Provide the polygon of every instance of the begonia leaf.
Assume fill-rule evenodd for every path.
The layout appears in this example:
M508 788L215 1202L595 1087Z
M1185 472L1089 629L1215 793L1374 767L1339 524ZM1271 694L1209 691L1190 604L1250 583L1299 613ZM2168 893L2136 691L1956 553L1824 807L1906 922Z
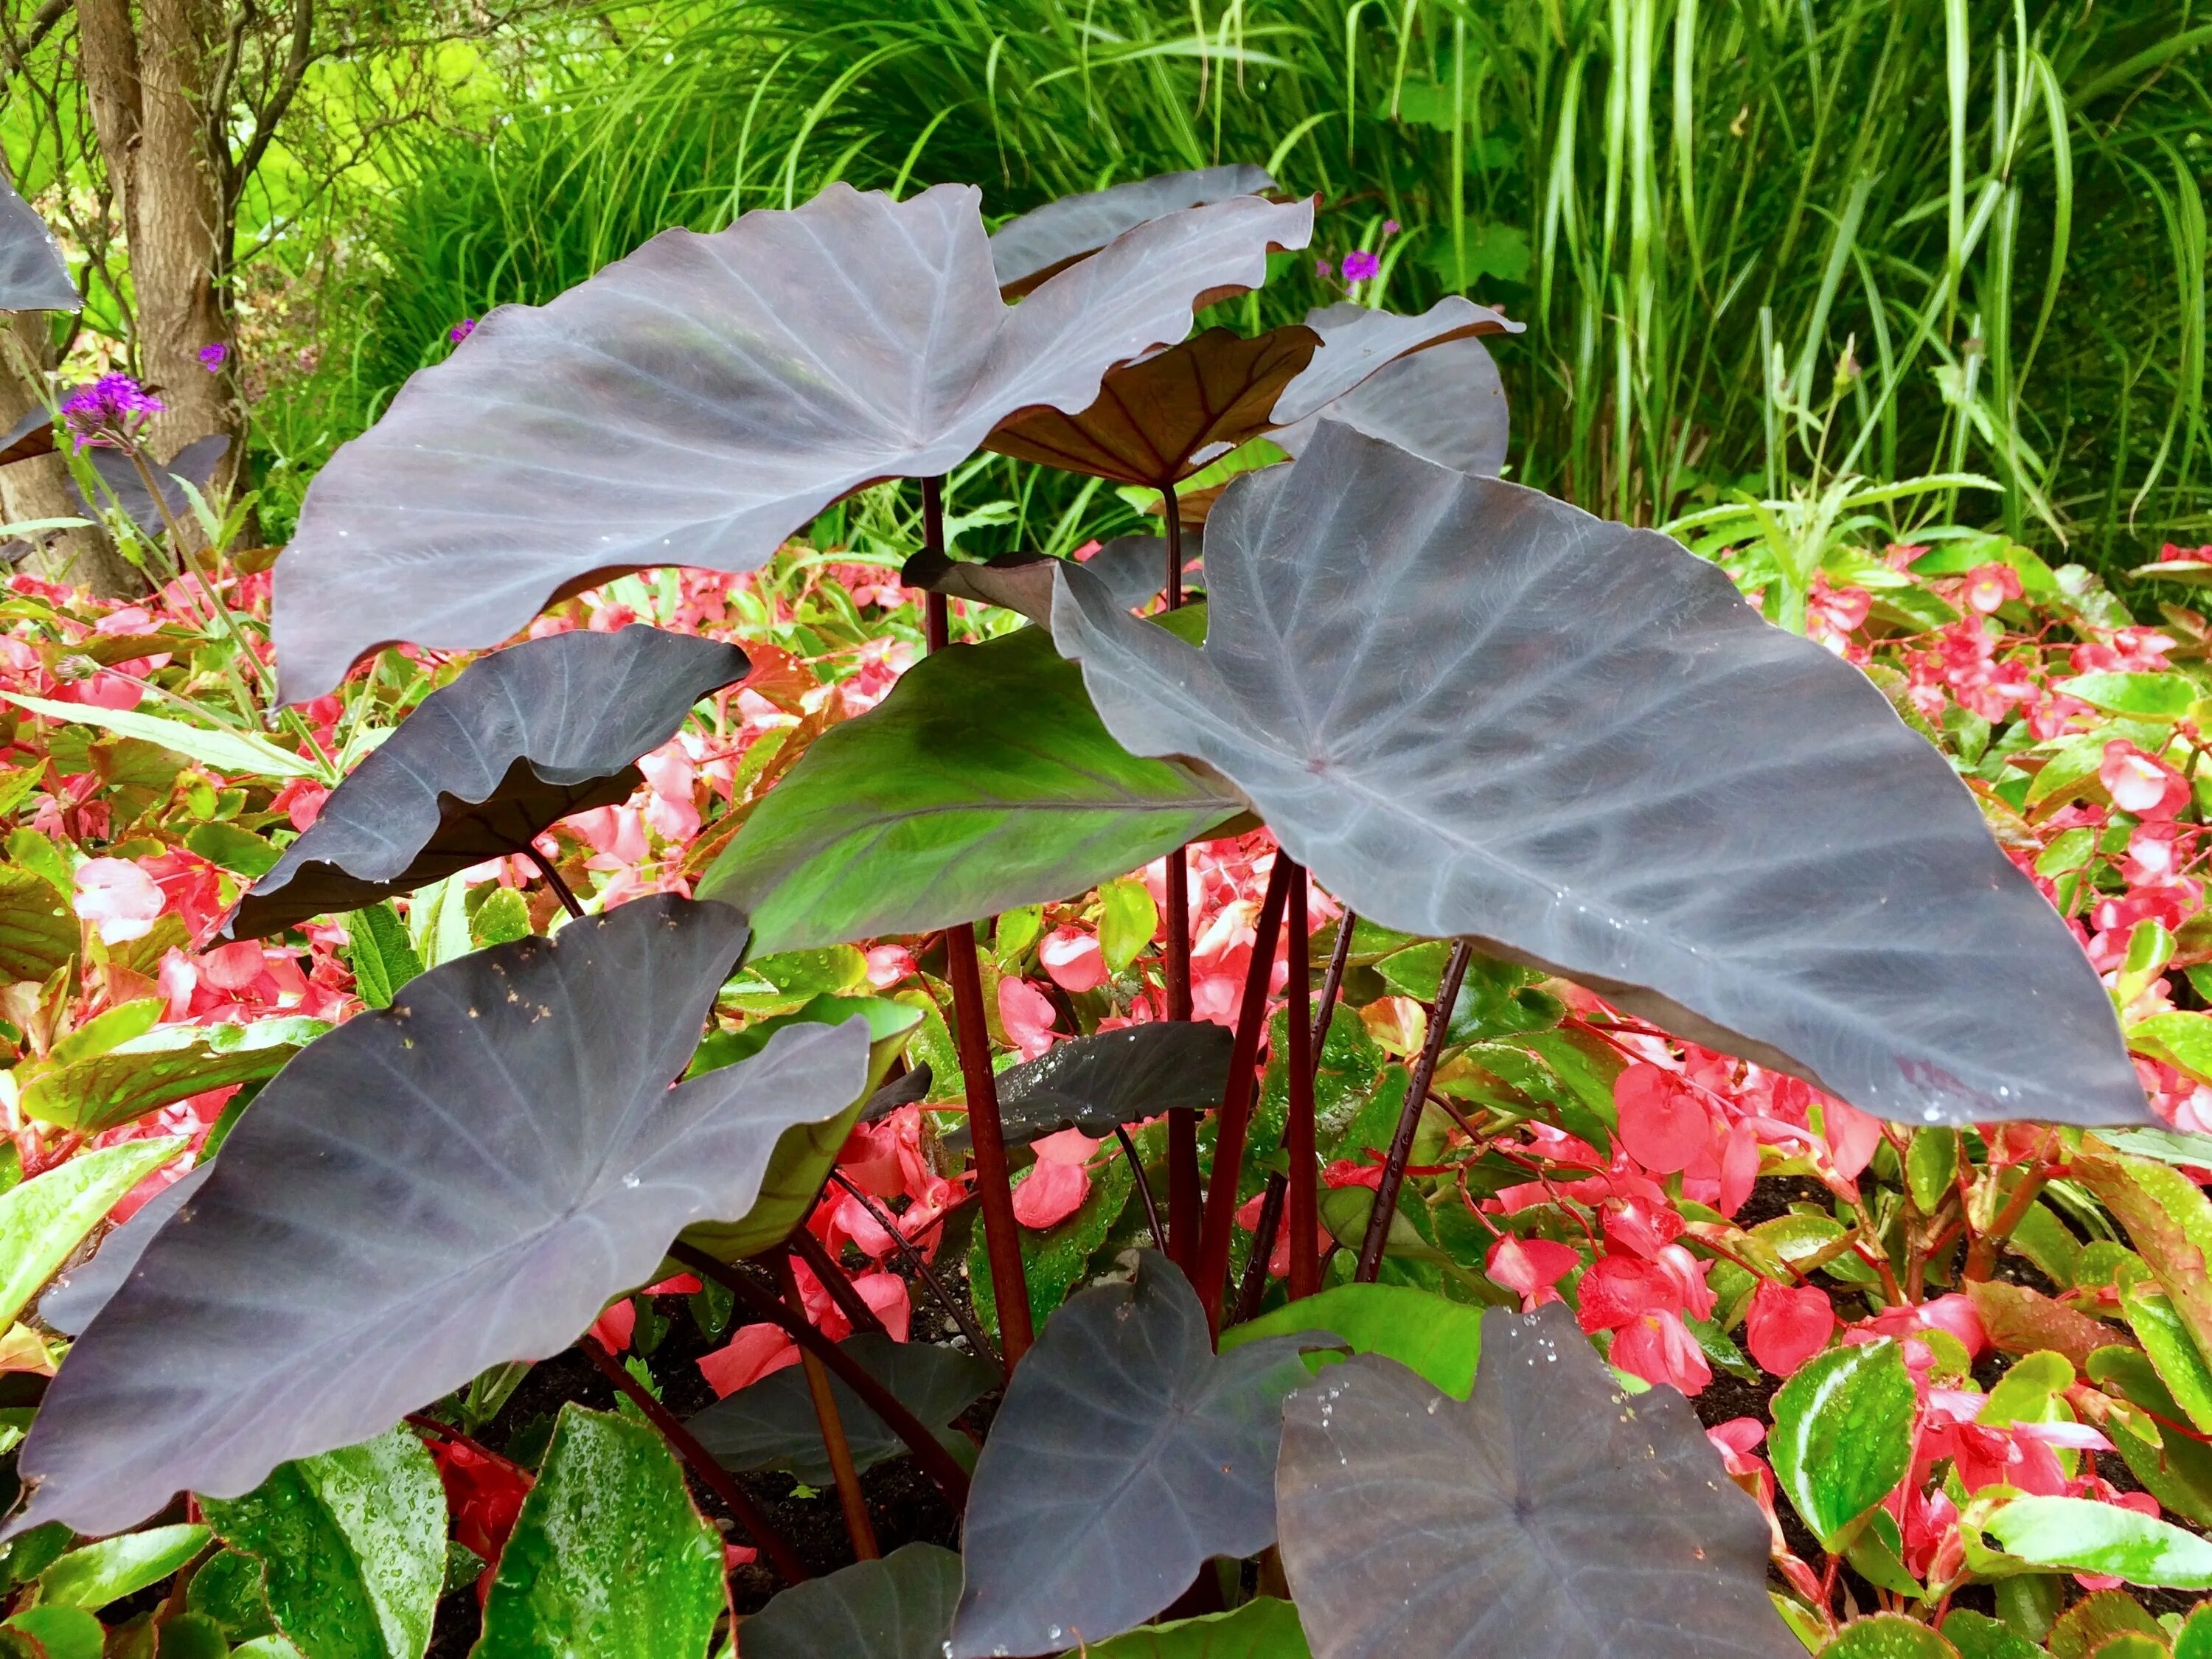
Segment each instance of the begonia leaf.
M1294 457L1304 453L1323 419L1336 421L1431 462L1462 472L1496 477L1505 464L1510 438L1510 414L1504 384L1488 349L1471 333L1401 356L1316 411L1269 433L1270 441ZM1389 315L1347 301L1308 314L1307 325L1322 336L1325 344L1315 368L1322 368L1340 345L1356 345L1362 332L1376 325L1369 319ZM1520 330L1499 319L1500 327Z
M34 1078L23 1090L20 1104L25 1116L88 1134L100 1133L205 1091L270 1079L300 1050L331 1029L328 1023L303 1016L284 1016L275 1018L204 1027L165 1025L135 1037L99 1055L77 1060Z
M55 1330L71 1337L80 1335L125 1280L156 1232L193 1195L212 1171L213 1163L203 1162L166 1187L103 1239L94 1255L57 1277L39 1299L39 1319Z
M996 279L1009 298L1024 294L1072 263L1097 251L1133 228L1176 210L1205 205L1237 196L1256 196L1274 188L1274 179L1263 169L1248 163L1168 173L1058 199L1009 221L988 239Z
M94 1616L81 1608L52 1604L27 1606L0 1625L0 1632L8 1637L27 1638L37 1645L29 1648L0 1639L0 1650L11 1657L30 1655L30 1659L101 1659L106 1650L106 1631Z
M692 1504L683 1472L659 1435L645 1423L564 1404L550 1445L502 1553L483 1607L483 1636L472 1652L483 1659L705 1659L717 1620L726 1609L721 1538Z
M1676 1033L1800 1074L1864 1110L1903 1121L2142 1122L2148 1111L2103 985L2065 923L1993 842L1971 793L1863 676L1813 642L1765 623L1722 573L1661 535L1607 525L1537 492L1436 466L1330 422L1297 463L1238 478L1208 522L1209 635L1202 649L1124 612L1077 566L1057 569L1053 629L1109 731L1135 753L1204 761L1243 790L1290 854L1364 918L1427 938L1468 936L1487 953L1570 976Z
M2075 1159L2071 1173L2111 1211L2165 1289L2191 1340L2200 1352L2212 1356L2212 1201L2187 1174L2163 1164L2142 1158L2098 1153Z
M2039 1566L2121 1578L2144 1586L2212 1590L2212 1542L2165 1521L2097 1499L2039 1496L2014 1498L1994 1510L1984 1525L2008 1554Z
M617 1292L646 1281L687 1223L744 1215L786 1129L839 1115L865 1090L867 1024L793 1025L749 1060L670 1088L692 1054L708 1007L745 939L744 919L725 906L656 895L539 938L465 956L412 980L388 1010L357 1016L299 1055L239 1121L204 1186L154 1236L131 1274L72 1349L18 1455L29 1497L9 1533L57 1517L88 1532L112 1532L161 1509L179 1488L220 1498L249 1492L280 1462L356 1443L496 1364L562 1350Z
M1928 1625L1899 1614L1880 1613L1851 1620L1838 1632L1835 1638L1820 1650L1820 1659L1961 1659L1955 1646Z
M1885 1340L1818 1353L1795 1373L1771 1402L1774 1425L1768 1448L1778 1485L1816 1535L1832 1548L1845 1528L1881 1499L1902 1479L1911 1461L1915 1388L1896 1341Z
M1448 1659L1510 1653L1517 1659L1595 1659L1630 1652L1645 1659L1790 1659L1802 1651L1773 1609L1765 1586L1769 1530L1755 1504L1732 1483L1688 1403L1669 1389L1627 1397L1562 1304L1522 1316L1498 1308L1485 1315L1481 1358L1470 1401L1458 1402L1392 1360L1369 1354L1329 1368L1287 1401L1278 1486L1283 1564L1316 1659L1391 1659L1413 1653Z
M1013 1375L976 1468L964 1528L965 1582L946 1659L1049 1653L1121 1634L1175 1600L1209 1556L1253 1554L1275 1539L1274 1472L1284 1396L1306 1378L1297 1337L1272 1338L1216 1358L1204 1310L1183 1275L1161 1255L1142 1252L1133 1283L1104 1285L1072 1297L1050 1320Z
M285 698L319 696L366 651L398 639L446 648L484 647L519 629L556 592L630 568L675 564L745 572L837 499L879 479L945 474L1018 411L1089 406L1107 370L1182 339L1200 301L1261 283L1269 248L1304 246L1313 209L1240 197L1150 219L1009 307L1001 300L974 188L940 185L902 202L837 183L798 210L751 211L720 233L670 230L543 307L505 306L488 315L450 358L416 374L372 430L341 448L318 476L276 580L274 630Z
M0 982L42 981L79 954L82 943L79 922L62 893L41 875L15 866L0 866Z
M66 261L58 243L39 215L4 178L0 178L0 311L80 311L82 301L70 276Z
M863 1561L782 1591L744 1625L744 1659L941 1659L962 1584L962 1561L957 1553L930 1543L909 1543L878 1560Z
M1228 1028L1206 1022L1156 1022L1078 1037L1055 1045L1037 1059L1009 1068L997 1076L997 1089L1005 1136L1009 1144L1022 1144L1072 1127L1092 1137L1108 1136L1119 1126L1158 1115L1172 1108L1205 1109L1221 1104L1234 1037ZM945 1135L947 1148L963 1151L970 1142L964 1126Z
M167 1578L201 1552L210 1538L209 1528L193 1522L148 1528L84 1545L59 1557L38 1577L40 1598L46 1602L95 1610Z
M113 1206L155 1169L183 1151L186 1143L179 1137L164 1137L126 1141L82 1153L0 1194L0 1332L8 1325Z
M834 1479L804 1370L794 1365L777 1370L694 1414L686 1425L723 1466L739 1472L775 1467L808 1484L827 1488ZM841 1345L854 1361L881 1382L933 1432L945 1431L954 1419L1004 1380L998 1370L953 1348L920 1342L896 1342L873 1332L860 1332ZM863 1470L907 1451L906 1443L834 1373L830 1382L855 1468Z
M700 883L698 896L736 904L752 918L757 950L774 951L939 928L1024 904L1066 898L1146 863L1241 811L1241 799L1179 764L1132 757L1109 736L1085 698L1081 675L1056 657L1042 630L1023 630L983 644L938 652L915 665L876 708L827 731L755 809Z
M518 853L563 817L626 799L641 780L635 762L673 737L696 702L747 673L747 657L734 646L639 624L607 634L575 630L528 641L480 658L450 684L428 696L324 802L319 816L243 898L227 930L236 937L258 937L319 915L359 909L501 855Z

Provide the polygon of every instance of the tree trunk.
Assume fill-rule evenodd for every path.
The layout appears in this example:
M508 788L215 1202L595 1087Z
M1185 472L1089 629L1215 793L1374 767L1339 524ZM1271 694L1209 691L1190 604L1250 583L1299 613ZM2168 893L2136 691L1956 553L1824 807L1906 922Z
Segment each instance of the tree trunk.
M43 580L85 586L104 597L129 597L144 591L140 574L118 553L98 527L85 527L30 538L35 549L24 561L23 568ZM8 522L84 515L82 504L70 487L66 465L59 455L50 454L0 467L0 518ZM13 340L8 371L0 374L0 429L9 426L42 404L37 386L25 382L16 365L46 369L52 361L51 320L46 313L18 313L12 320Z

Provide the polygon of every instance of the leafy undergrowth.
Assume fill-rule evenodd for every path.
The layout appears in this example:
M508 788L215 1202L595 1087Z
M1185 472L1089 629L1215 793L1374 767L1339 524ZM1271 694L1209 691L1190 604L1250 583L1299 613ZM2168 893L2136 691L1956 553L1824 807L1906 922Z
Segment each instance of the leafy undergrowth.
M2140 623L2091 577L1994 537L1953 533L1831 553L1802 601L1807 630L1863 668L1961 773L2006 851L2069 919L2117 1001L2161 1130L1901 1129L1622 1012L1582 988L1478 955L1451 1008L1435 1008L1448 946L1358 923L1318 1063L1325 1291L1339 1334L1425 1370L1472 1367L1471 1309L1561 1303L1634 1386L1680 1389L1771 1522L1777 1603L1810 1649L1877 1611L1941 1626L1965 1654L1998 1653L1988 1620L2063 1655L2128 1629L2165 1652L2188 1598L2147 1586L2208 1582L2196 1536L2212 1518L2212 916L2205 909L2207 621L2178 606ZM404 897L241 943L218 936L226 912L317 817L330 788L467 658L388 649L285 726L264 727L267 576L225 567L214 586L179 582L147 604L103 604L18 575L0 603L1 1028L6 1072L4 1435L11 1449L68 1346L39 1300L46 1279L206 1158L285 1059L433 966L563 922L537 861L495 858ZM920 653L921 620L894 573L902 547L853 529L742 579L690 572L625 578L561 602L532 631L615 630L634 620L743 643L752 667L643 761L635 793L563 821L536 848L590 912L692 885L774 786L824 732L881 704ZM829 998L898 1002L920 1018L903 1054L916 1096L853 1131L805 1224L894 1340L969 1351L998 1334L967 1153L941 934L756 957L721 990L708 1046ZM981 941L986 1012L1001 1066L1041 1059L1069 1039L1164 1019L1164 868L1000 918ZM410 1420L442 1474L453 1541L434 1650L459 1654L564 1401L639 1413L575 1352L485 1378ZM1164 1127L1138 1116L1127 1142L1061 1127L1018 1152L1014 1195L1037 1322L1150 1237L1145 1193L1166 1194ZM678 1276L611 1305L590 1334L679 1418L789 1376L800 1354L781 1327L735 1312L720 1286ZM1192 1002L1198 1018L1233 1024L1276 853L1260 830L1192 848ZM1240 1319L1283 1323L1290 1234L1264 1218L1288 1099L1281 968L1231 1261ZM1352 1271L1414 1060L1437 1017L1449 1026L1380 1279L1416 1297L1367 1316ZM852 1559L837 1498L768 1461L735 1473L812 1569ZM153 1595L182 1562L87 1604L127 1633L190 1605L241 1644L273 1640L258 1595ZM953 1512L907 1459L865 1473L878 1543L953 1542ZM17 1613L58 1601L72 1540L50 1526L14 1541L0 1561ZM2004 1503L2020 1495L2102 1505L2118 1528L2029 1540L2004 1529ZM694 1490L722 1532L740 1613L778 1584L716 1492ZM1757 602L1786 606L1776 565L1750 540L1708 547ZM808 1319L840 1340L854 1322L803 1261L794 1271ZM1308 895L1316 968L1338 950L1340 907L1317 887ZM996 635L1012 618L955 603L956 630ZM988 1398L944 1419L979 1430Z

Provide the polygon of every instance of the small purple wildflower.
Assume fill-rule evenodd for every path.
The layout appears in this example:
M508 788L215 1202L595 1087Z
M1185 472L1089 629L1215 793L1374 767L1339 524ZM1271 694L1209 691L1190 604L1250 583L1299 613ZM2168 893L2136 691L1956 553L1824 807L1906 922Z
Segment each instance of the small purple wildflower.
M477 325L477 319L465 316L449 329L449 340L457 345L466 339L473 331Z
M1330 261L1324 259L1316 259L1315 263L1316 276L1322 279L1328 279L1333 274L1333 266Z
M1348 284L1373 277L1380 272L1381 262L1376 254L1363 250L1355 250L1344 256L1341 270L1344 279Z
M1399 222L1394 219L1385 220L1382 228L1382 234L1386 238L1398 234L1401 228Z
M125 447L133 443L152 416L163 411L166 406L127 374L107 374L82 388L64 402L61 410L69 429L81 447Z
M225 343L217 342L204 346L197 354L198 359L204 369L211 374L220 373L229 356L229 348Z

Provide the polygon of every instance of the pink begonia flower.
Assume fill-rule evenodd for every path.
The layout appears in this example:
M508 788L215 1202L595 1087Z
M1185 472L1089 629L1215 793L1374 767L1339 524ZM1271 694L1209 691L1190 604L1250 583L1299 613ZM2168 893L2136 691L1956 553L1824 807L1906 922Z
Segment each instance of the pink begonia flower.
M1822 1121L1832 1164L1838 1176L1847 1181L1854 1180L1866 1168L1881 1141L1881 1121L1840 1101L1826 1098L1821 1102Z
M879 1272L858 1275L852 1283L864 1302L875 1313L893 1340L902 1342L908 1340L912 1311L909 1288L906 1280L896 1273Z
M1751 1196L1759 1169L1759 1145L1756 1131L1748 1121L1740 1120L1729 1128L1723 1155L1717 1207L1723 1214L1733 1217Z
M642 820L636 809L627 806L607 806L574 815L564 823L598 854L623 865L637 863L647 858L647 849Z
M1678 1315L1669 1311L1643 1314L1617 1332L1610 1353L1611 1363L1620 1370L1655 1384L1669 1384L1686 1396L1693 1397L1711 1382L1711 1371L1702 1351Z
M726 1397L781 1369L799 1363L800 1352L795 1342L779 1325L765 1322L743 1326L724 1346L704 1355L696 1362L701 1373L718 1398Z
M2146 819L2170 819L2189 803L2190 787L2186 778L2132 743L2116 738L2106 744L2098 775L2117 808Z
M1068 993L1092 991L1108 978L1107 968L1097 939L1080 928L1072 925L1060 927L1044 939L1039 950L1039 961L1053 981Z
M1655 1262L1674 1284L1679 1293L1680 1309L1687 1316L1702 1320L1711 1318L1717 1302L1716 1293L1707 1285L1706 1276L1711 1264L1692 1256L1680 1244L1670 1244L1660 1252Z
M1538 1307L1561 1299L1555 1287L1558 1282L1581 1263L1581 1254L1565 1244L1543 1238L1522 1240L1506 1234L1493 1244L1486 1258L1486 1271L1492 1281L1522 1297L1522 1311L1531 1313Z
M1838 1327L1833 1308L1826 1293L1816 1286L1790 1288L1763 1280L1754 1293L1746 1320L1746 1344L1752 1356L1765 1370L1787 1378L1826 1346Z
M1048 998L1018 977L1008 975L1000 980L997 998L1001 1023L1009 1042L1019 1051L1024 1061L1036 1060L1052 1046L1057 1012Z
M697 835L702 821L694 798L696 777L692 762L678 743L673 742L641 758L637 763L648 785L649 799L643 813L646 822L665 840L686 843Z
M286 784L271 800L270 810L284 811L294 830L303 832L316 822L330 793L328 788L310 778L295 778Z
M872 987L879 989L887 988L915 974L918 966L911 952L903 945L878 945L866 951L867 977Z
M1087 1197L1090 1187L1088 1161L1101 1143L1072 1128L1042 1138L1031 1145L1037 1162L1013 1192L1013 1212L1020 1224L1037 1231L1054 1226L1073 1213Z
M1713 1140L1712 1116L1705 1105L1676 1074L1656 1065L1640 1061L1628 1066L1615 1082L1620 1144L1643 1167L1662 1174L1686 1170Z
M81 920L95 924L100 941L111 946L139 939L149 933L166 907L162 893L151 878L135 863L128 860L108 857L91 860L78 867L74 875L74 909Z
M1612 1254L1599 1257L1586 1270L1579 1284L1579 1321L1585 1333L1620 1328L1648 1313L1676 1310L1680 1307L1680 1290L1674 1279L1657 1265L1632 1255Z
M625 1352L630 1345L635 1326L635 1309L632 1301L627 1297L605 1308L586 1333L611 1352Z
M258 941L240 940L204 952L198 959L198 972L203 981L220 990L237 992L255 985L267 969L263 948Z
M1991 1346L1971 1299L1955 1291L1911 1307L1890 1308L1853 1327L1844 1340L1853 1344L1888 1337L1903 1340L1922 1330L1942 1330L1957 1340L1972 1357L1978 1357Z
M878 1198L891 1198L905 1191L905 1175L902 1162L899 1129L892 1121L856 1125L838 1153L837 1164L843 1174L862 1190Z
M1990 563L1968 572L1962 585L1961 596L1971 609L1984 615L1994 613L2005 603L2021 598L2023 590L2019 573L2008 564Z

